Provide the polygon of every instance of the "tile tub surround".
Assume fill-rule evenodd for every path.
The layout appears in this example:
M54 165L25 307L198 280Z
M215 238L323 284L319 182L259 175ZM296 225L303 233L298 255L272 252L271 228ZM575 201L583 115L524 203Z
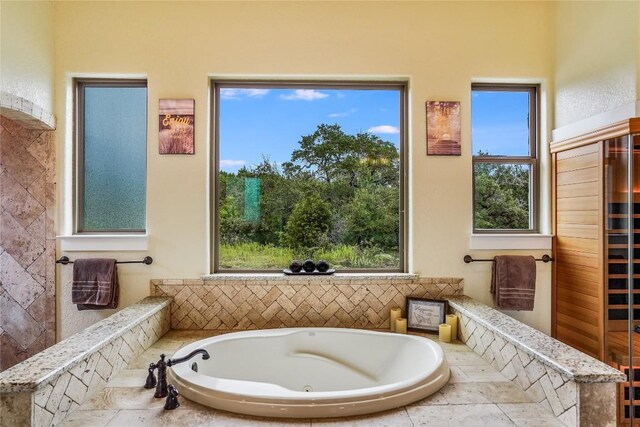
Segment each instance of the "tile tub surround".
M533 399L551 411L566 424L572 426L616 426L616 383L626 381L623 373L500 312L465 296L447 298L450 309L460 317L458 337L484 359Z
M55 171L55 145L52 131L24 127L19 123L4 116L0 117L0 323L0 372L30 357L56 342L55 236L54 217Z
M283 274L221 274L209 275L197 280L151 280L151 295L172 297L171 316L171 329L196 329L229 330L263 329L285 327L339 327L373 329L388 328L389 312L392 307L405 307L405 296L441 299L445 295L463 295L463 280L459 278L424 278L411 274L360 274L338 273L330 276L287 276Z
M495 368L460 342L442 345L451 369L451 381L438 392L428 398L405 407L369 415L338 419L271 419L245 416L204 407L180 396L181 407L172 411L162 410L165 399L153 398L153 390L146 390L142 388L147 372L145 368L162 353L171 354L184 345L220 333L212 330L172 330L109 382L105 388L82 405L60 425L68 427L81 426L130 426L149 425L238 427L247 426L341 426L362 427L467 426L471 427L528 426L543 426L552 427L564 425L550 412L538 404L507 379ZM437 335L423 334L425 338L437 340Z
M152 345L169 330L170 318L169 310L170 298L148 297L138 303L128 307L63 341L45 350L0 374L0 426L43 426L56 425L88 398L100 390L133 360Z

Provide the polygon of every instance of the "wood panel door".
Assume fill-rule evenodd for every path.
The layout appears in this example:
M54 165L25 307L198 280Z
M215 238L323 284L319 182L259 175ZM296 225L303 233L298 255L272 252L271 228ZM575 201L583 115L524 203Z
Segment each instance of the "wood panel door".
M553 302L553 335L558 339L600 360L604 359L604 281L603 268L604 264L603 207L603 155L601 143L593 143L553 154L555 242Z

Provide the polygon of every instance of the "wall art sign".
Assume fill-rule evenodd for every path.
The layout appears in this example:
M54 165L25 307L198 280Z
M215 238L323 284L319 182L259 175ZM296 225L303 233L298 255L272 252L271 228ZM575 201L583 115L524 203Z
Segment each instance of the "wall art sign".
M194 154L194 99L159 99L159 150L160 154Z
M426 101L427 123L427 155L436 155L461 156L461 139L460 102L454 101Z
M445 323L445 318L449 303L445 300L440 300L406 297L407 330L436 333L439 333L439 325Z

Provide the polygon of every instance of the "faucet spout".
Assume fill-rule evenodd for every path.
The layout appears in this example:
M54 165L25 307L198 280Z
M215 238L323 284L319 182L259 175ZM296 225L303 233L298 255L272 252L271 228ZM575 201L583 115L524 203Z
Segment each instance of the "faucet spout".
M192 358L198 354L202 354L202 359L205 360L209 359L210 357L209 353L206 350L202 349L197 349L190 353L186 356L180 358L170 359L167 362L167 366L170 367L179 363L181 363L187 361Z

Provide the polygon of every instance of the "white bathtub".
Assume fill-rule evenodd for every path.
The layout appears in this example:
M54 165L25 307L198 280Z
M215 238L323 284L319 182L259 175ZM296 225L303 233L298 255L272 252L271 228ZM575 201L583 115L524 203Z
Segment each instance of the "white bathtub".
M290 328L229 333L195 342L178 350L172 358L182 357L199 347L207 350L211 357L205 361L200 355L169 369L168 379L184 397L207 406L233 412L258 416L299 418L348 416L376 412L406 405L433 394L447 383L450 373L443 351L437 343L421 337L352 329L316 328ZM193 362L197 363L197 373L193 369Z

